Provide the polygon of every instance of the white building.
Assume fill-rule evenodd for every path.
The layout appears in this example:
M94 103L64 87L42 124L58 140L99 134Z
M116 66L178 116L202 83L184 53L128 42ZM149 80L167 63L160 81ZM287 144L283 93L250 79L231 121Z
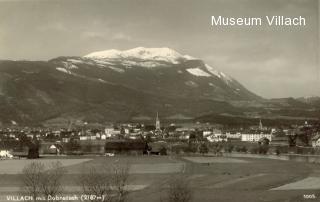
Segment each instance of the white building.
M101 134L101 140L106 140L106 136L107 137L104 133L102 136Z
M129 128L125 128L124 130L125 134L130 134L130 129Z
M228 132L226 132L226 134L227 138L234 139L240 139L241 137L241 133L239 132L234 133Z
M105 128L105 134L107 138L109 138L113 136L119 135L121 132L121 130L112 128Z
M105 128L105 133L107 137L111 137L114 131L114 128Z
M208 130L204 130L206 131L203 131L203 136L208 136L212 134L212 131Z
M211 135L210 135L206 137L209 142L218 142L227 141L227 136L224 134L220 133L216 133Z
M183 133L179 135L179 139L187 140L190 139L190 134L188 133Z
M8 150L0 150L0 158L2 159L4 159L11 158L9 159L13 158L13 155L11 154L10 153Z
M312 146L315 147L320 147L320 133L318 134L316 134L312 139Z
M270 133L271 134L261 132L261 133L256 132L256 133L254 132L252 133L245 133L241 134L241 141L252 142L258 142L259 140L263 138L267 138L270 141L272 141L272 134Z
M81 140L85 141L83 140L88 140L88 136L80 136L80 140L83 141Z

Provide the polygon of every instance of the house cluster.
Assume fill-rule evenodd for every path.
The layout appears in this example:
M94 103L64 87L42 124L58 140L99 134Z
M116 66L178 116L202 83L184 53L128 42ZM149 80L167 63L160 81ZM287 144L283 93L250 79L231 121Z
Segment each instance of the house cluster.
M236 140L246 142L257 142L264 138L266 138L270 141L272 141L272 132L269 130L255 130L235 131L227 131L229 130L224 131L215 129L211 131L203 131L203 134L209 142L236 141Z
M221 130L215 129L203 131L203 136L206 137L209 142L215 142L228 141L236 140L246 142L258 142L264 139L268 139L268 141L272 141L273 134L276 129L272 129L263 126L261 120L260 121L258 126L252 126L247 129L243 129L239 130L240 129L230 130Z
M247 129L235 129L231 130L207 129L203 131L203 136L210 142L234 141L251 142L260 142L266 140L271 144L277 146L295 146L320 147L320 131L319 127L307 123L300 125L293 125L288 128L274 128L264 127L260 121L259 125L250 127Z
M0 129L0 150L3 150L0 156L7 155L6 151L10 148L18 149L20 151L25 151L25 145L32 143L40 145L40 153L59 154L67 150L104 153L107 149L112 150L116 148L123 150L128 150L128 148L133 147L141 149L145 147L144 142L153 142L160 141L173 143L176 142L187 142L191 140L194 142L201 142L205 141L210 142L257 142L266 141L274 145L290 145L290 140L295 144L308 139L307 145L311 145L314 147L320 147L320 133L315 131L313 126L306 124L285 129L271 128L263 126L261 120L257 126L253 126L245 129L241 128L225 128L214 125L197 123L181 124L178 126L174 124L169 124L164 127L160 125L160 120L157 114L155 124L147 125L139 123L127 123L108 125L104 127L96 128L86 126L76 128L60 129L38 128L12 128Z

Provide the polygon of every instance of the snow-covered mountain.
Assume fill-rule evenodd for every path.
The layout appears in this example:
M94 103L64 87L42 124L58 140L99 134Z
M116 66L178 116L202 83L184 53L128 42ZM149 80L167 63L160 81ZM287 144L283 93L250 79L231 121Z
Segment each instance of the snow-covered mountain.
M163 116L170 117L194 117L208 113L239 113L238 109L234 108L230 103L239 101L244 102L256 101L262 99L248 90L233 78L211 66L200 59L185 55L168 48L146 48L140 47L124 51L112 50L93 52L81 57L60 57L47 61L0 61L0 119L14 120L18 122L25 121L40 121L62 117L81 117L94 120L130 120L136 117L153 117L156 110ZM1 113L7 116L1 117Z
M106 83L117 83L121 82L122 85L148 92L157 92L160 94L186 96L192 94L200 98L228 101L229 100L246 100L257 99L259 97L250 92L234 79L230 76L205 63L200 59L188 55L182 54L172 49L166 47L162 48L149 48L140 47L122 51L113 49L90 53L82 57L62 57L51 60L57 70L74 76L95 80Z
M67 59L66 61L62 62L62 66L56 67L57 70L67 73L71 73L70 69L76 69L78 64L96 65L103 68L109 68L115 71L123 73L128 69L134 67L155 68L168 67L172 67L183 64L187 63L189 61L201 61L200 59L193 57L189 55L183 55L172 49L166 47L162 48L150 48L139 47L123 51L113 49L101 51L90 53L82 57L75 59ZM217 77L223 81L227 83L234 81L231 77L207 64L202 65L202 61L198 66L189 68L185 68L185 72L186 71L194 76L201 77Z
M145 61L150 60L156 62L158 61L171 63L175 64L182 60L190 59L190 57L186 56L186 57L177 52L176 51L166 47L162 48L150 48L138 47L136 48L123 51L113 49L109 50L95 52L88 54L83 57L88 58L94 59L113 60L132 60Z

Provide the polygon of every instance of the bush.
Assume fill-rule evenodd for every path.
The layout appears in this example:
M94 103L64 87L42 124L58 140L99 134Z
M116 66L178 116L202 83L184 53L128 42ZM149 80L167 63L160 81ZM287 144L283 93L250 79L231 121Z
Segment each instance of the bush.
M232 153L233 149L234 149L234 145L228 145L226 149L228 153Z
M269 149L268 145L260 145L258 146L254 146L250 148L249 152L252 154L267 154L267 153Z
M168 184L169 187L168 188L165 195L164 194L165 198L161 198L161 201L174 202L188 202L192 201L193 196L193 192L189 182L187 179L187 177L182 175L178 175L172 177Z
M203 155L207 153L208 153L209 150L208 149L207 145L203 143L203 144L200 145L199 149L199 153Z
M248 150L246 146L241 146L243 147L239 147L239 152L241 152L246 153Z
M183 152L185 152L188 146L184 144L179 144L175 145L172 145L171 150L171 152L177 154L177 155Z
M195 144L189 143L188 146L183 149L184 152L187 153L196 153L197 151L197 146Z
M71 152L75 151L79 151L81 148L80 144L75 140L71 139L68 143L65 144L66 149L69 153L71 150Z
M259 148L259 154L267 154L267 153L269 149L268 145L260 145Z
M237 152L241 152L241 147L237 146L235 146L234 150Z
M255 146L253 147L251 147L249 151L251 154L258 154L259 152L259 148Z
M167 155L167 151L166 147L162 147L159 152L160 155Z

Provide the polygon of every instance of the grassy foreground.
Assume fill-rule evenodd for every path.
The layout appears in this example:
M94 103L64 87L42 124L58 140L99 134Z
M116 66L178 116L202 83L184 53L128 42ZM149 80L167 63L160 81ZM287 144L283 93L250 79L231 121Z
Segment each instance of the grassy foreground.
M67 175L63 178L63 182L66 192L72 194L79 193L80 189L77 185L77 180L82 173L86 172L88 167L93 166L97 168L107 167L117 162L129 163L130 167L129 189L131 190L130 196L130 201L134 202L145 201L160 201L161 195L167 187L167 183L170 178L177 173L183 172L191 182L192 189L194 190L194 201L211 202L251 202L269 201L272 202L281 202L285 201L292 202L311 201L304 198L304 194L314 194L318 197L320 197L317 186L313 189L301 189L301 183L299 184L300 188L297 190L292 189L286 190L281 189L277 190L272 189L301 180L307 184L308 180L303 181L306 177L320 178L320 173L316 174L320 167L318 164L309 164L290 161L284 161L267 159L249 158L204 157L186 157L154 156L117 156L115 157L87 157L83 158L67 157L59 157L44 158L36 160L46 163L57 160L61 161L67 171ZM0 162L0 201L6 201L6 195L19 192L21 174L20 173L24 165L30 162L30 160L5 160ZM311 200L316 202L319 198Z

